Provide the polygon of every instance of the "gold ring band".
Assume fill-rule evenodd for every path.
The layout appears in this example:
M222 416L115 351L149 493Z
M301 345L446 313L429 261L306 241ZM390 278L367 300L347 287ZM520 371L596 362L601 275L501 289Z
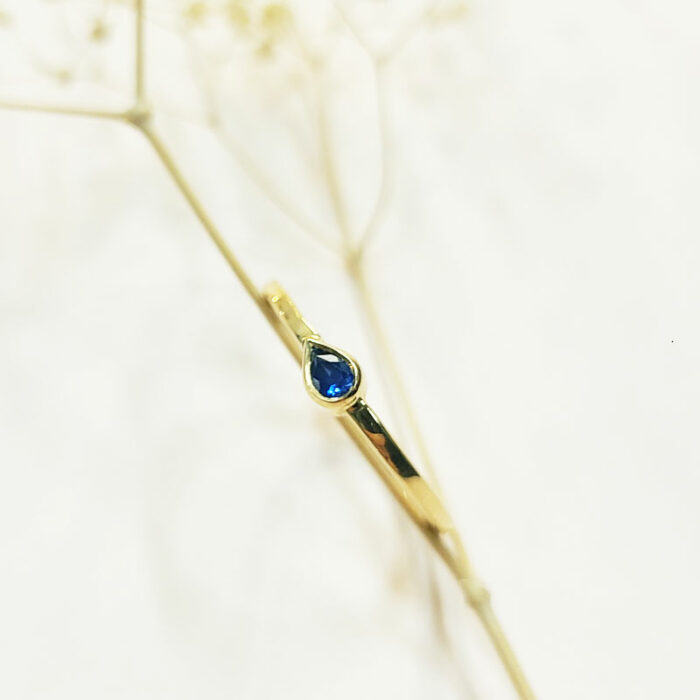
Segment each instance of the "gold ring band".
M288 295L278 283L271 283L263 290L263 297L268 304L281 335L296 358L301 363L304 384L308 393L314 401L332 411L343 423L363 449L382 477L414 519L440 532L447 532L453 528L450 517L438 497L398 445L364 398L364 378L358 362L345 352L325 342L303 317Z

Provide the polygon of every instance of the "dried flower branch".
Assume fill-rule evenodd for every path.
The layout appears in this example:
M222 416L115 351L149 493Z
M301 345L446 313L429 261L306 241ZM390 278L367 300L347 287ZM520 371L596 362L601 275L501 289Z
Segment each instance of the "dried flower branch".
M316 74L316 85L319 146L328 194L341 240L340 259L355 287L370 330L380 350L380 355L421 454L423 463L430 471L434 484L435 478L427 449L394 359L367 282L365 255L368 244L378 231L383 213L387 205L388 139L382 75L386 67L428 18L434 15L434 2L398 32L386 50L381 52L371 49L345 12L339 9L345 23L370 58L375 81L376 101L381 147L381 177L375 200L366 226L357 236L350 229L345 201L339 181L330 135L326 97ZM148 101L145 78L144 0L135 0L135 48L132 104L127 110L119 111L37 104L0 102L0 108L114 120L131 125L144 135L185 200L252 300L269 321L274 323L258 289L227 243L222 233L211 218L153 125L153 111ZM489 635L520 698L531 700L534 695L492 610L489 593L475 574L466 555L459 533L455 530L449 531L447 542L434 531L420 522L415 523L455 577L467 602L476 612ZM283 195L279 193L237 146L232 151L251 178L289 218L318 240L320 232ZM290 31L291 18L285 5L274 3L264 7L259 20L264 39L258 45L258 52L268 56L281 37ZM247 8L240 2L231 2L224 7L230 22L240 31L248 31L251 21ZM185 8L184 17L189 24L203 23L213 7L204 2L192 2ZM107 27L100 25L95 38L95 25L92 32L92 40L106 37ZM302 50L314 72L315 65L308 51ZM0 9L0 24L11 21Z

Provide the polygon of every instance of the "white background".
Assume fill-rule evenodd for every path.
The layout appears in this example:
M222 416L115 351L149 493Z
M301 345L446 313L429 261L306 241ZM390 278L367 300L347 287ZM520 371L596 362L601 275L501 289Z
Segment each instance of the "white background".
M698 126L700 119L696 6L691 3L523 2L476 2L451 20L425 22L386 71L386 100L392 163L387 213L367 254L370 280L456 520L539 697L552 699L697 698L700 615L700 452ZM0 123L0 695L5 698L509 698L511 692L474 616L463 611L458 593L336 424L306 399L296 368L214 249L139 133L121 124L2 111ZM375 356L343 267L272 206L201 122L190 58L161 3L149 19L149 80L162 132L227 238L258 284L278 278L328 340L354 353L366 368L371 402L391 422ZM318 166L313 128L291 93L289 74L260 62L245 45L221 80L225 126L280 189L337 240ZM307 7L293 10L314 49L327 58L333 137L354 229L361 227L379 180L375 107L368 64L347 28L321 3L325 25ZM129 17L118 7L103 63L112 85L103 90L86 68L75 86L31 78L38 62L72 65L73 49L44 3L4 2L14 21L0 33L2 99L120 105L128 94ZM362 4L346 6L369 42L382 46L421 6ZM438 577L446 626L442 641L431 609L430 578ZM95 4L76 2L70 30L81 31Z

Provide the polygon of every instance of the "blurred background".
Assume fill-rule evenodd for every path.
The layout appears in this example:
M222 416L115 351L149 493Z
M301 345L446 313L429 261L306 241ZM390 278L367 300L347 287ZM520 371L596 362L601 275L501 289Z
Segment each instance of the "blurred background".
M326 339L353 353L365 367L371 404L416 455L415 441L376 333L385 334L428 444L449 505L539 698L697 698L700 576L699 163L700 90L697 4L485 0L300 2L150 0L146 5L146 88L160 136L256 284L279 280ZM464 608L459 592L335 422L305 397L297 368L209 240L142 133L114 120L53 114L54 109L126 110L133 94L134 11L127 0L0 0L0 106L42 105L47 113L0 108L0 694L6 698L512 698L512 691L475 617ZM361 251L362 286L348 263L348 250Z

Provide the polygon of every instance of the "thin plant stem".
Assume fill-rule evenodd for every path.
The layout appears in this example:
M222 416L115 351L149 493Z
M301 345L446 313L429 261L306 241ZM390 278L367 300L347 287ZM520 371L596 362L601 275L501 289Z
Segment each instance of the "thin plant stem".
M346 270L353 285L359 293L361 301L360 310L365 319L371 336L385 349L379 352L379 366L389 366L390 374L382 372L380 376L394 416L400 416L400 408L397 404L397 398L401 401L401 395L397 390L398 385L390 379L398 377L391 355L386 349L388 347L382 326L377 315L371 313L374 309L373 305L365 303L370 299L366 286L362 285L363 275L363 262L362 251L355 246L349 225L343 197L333 155L327 113L327 105L322 83L322 77L318 75L318 112L319 146L328 193L337 227L340 232L343 246L343 256ZM429 591L435 627L441 641L449 646L449 641L444 632L443 607L432 566L429 571ZM436 483L434 472L427 461L430 482ZM400 407L405 411L405 405Z
M473 609L487 633L518 695L521 700L536 700L536 697L492 607L491 600L491 594L474 572L469 561L459 534L454 528L448 535L452 542L453 548L449 557L443 559L454 574L462 590L466 602Z
M14 110L115 120L133 125L144 135L187 203L249 296L277 331L277 326L264 299L202 204L170 152L153 127L151 110L147 107L144 76L145 71L144 0L134 0L135 14L135 55L134 100L132 107L124 112L85 108L23 103L0 102L0 109ZM399 396L426 468L433 472L423 439L369 290L364 271L363 247L376 227L376 220L384 206L384 174L375 206L359 246L354 246L330 145L330 133L323 90L320 85L318 119L322 159L332 206L343 241L343 250L346 267L357 290L367 319L384 359L383 364L391 370L393 387ZM488 591L473 573L457 530L442 536L424 524L416 521L417 526L457 580L468 604L473 608L487 632L521 700L534 700L534 695L492 609ZM385 54L384 60L393 56L410 37L416 26L412 25L394 43L392 50ZM383 159L387 154L382 147ZM378 113L382 110L378 100Z
M0 101L0 109L14 111L35 112L56 115L79 116L84 117L104 119L123 119L124 115L122 112L97 109L56 105L37 104L27 103L19 103Z
M381 62L385 64L394 59L413 38L424 25L425 20L432 14L439 2L435 1L429 3L423 10L417 13L414 17L407 21L394 37L389 45L381 54L377 54L377 59Z
M421 463L434 489L442 495L434 466L431 458L404 381L396 361L366 278L365 265L361 263L350 269L349 274L357 293L359 302L362 309L371 334L375 341L382 365L389 373L389 384L394 390L405 417L408 429L414 439L415 445L421 459Z
M380 156L380 179L374 204L367 223L358 243L358 249L363 257L371 239L379 228L387 205L389 192L389 169L391 161L389 157L389 131L387 118L383 83L384 79L384 65L373 62L373 76L374 82Z
M174 182L205 230L240 282L245 290L254 302L263 312L267 317L267 307L258 289L226 242L223 236L212 220L175 161L168 149L150 124L150 120L135 124L146 137Z
M215 133L218 133L221 142L235 158L243 172L276 207L282 213L302 232L307 235L309 239L332 255L337 256L338 250L324 234L320 226L315 223L275 186L266 174L258 166L255 161L233 137L227 132L214 128Z
M513 685L522 700L535 700L535 695L513 650L493 610L489 598L483 602L470 603L478 616L483 626L486 630Z
M319 141L322 165L331 205L341 237L343 246L343 255L346 259L353 254L352 234L349 226L347 213L338 178L331 143L330 127L327 113L328 105L322 79L319 75L317 90L317 113Z
M341 18L365 53L371 65L374 83L379 142L380 147L379 158L380 177L374 204L367 223L356 245L346 252L346 268L356 292L362 312L370 334L376 341L380 365L388 369L389 377L385 383L388 397L396 396L406 419L409 432L413 434L415 443L428 477L436 491L440 492L439 481L402 377L399 371L385 331L367 282L366 271L366 250L371 238L379 228L388 201L390 159L388 146L389 132L385 98L384 73L389 61L379 59L350 16L338 2L335 7ZM332 169L329 173L331 184L338 181ZM410 32L402 42L401 47L412 37ZM327 141L322 143L322 148L330 148ZM342 231L342 221L338 220ZM419 17L424 16L426 9Z
M145 100L145 47L144 24L145 20L144 15L144 0L134 0L135 6L135 45L134 68L134 105L142 105Z
M390 161L388 151L388 126L383 84L385 68L388 62L379 60L376 54L357 27L351 17L340 3L335 2L334 7L356 41L364 51L371 65L377 118L379 149L379 183L376 196L367 222L357 244L355 257L359 258L363 256L370 239L378 228L388 200L388 169Z
M346 268L356 290L363 313L380 354L380 364L389 371L391 388L398 398L425 470L436 491L441 493L430 455L402 377L399 371L367 281L365 255L366 245L376 230L387 198L387 150L388 131L380 75L390 59L396 55L418 29L422 20L433 10L431 5L410 23L393 43L391 49L381 58L377 58L344 12L340 10L341 15L370 59L374 71L380 138L381 173L379 190L372 213L357 245L353 246L330 148L327 125L321 120L321 149L331 200L344 243ZM492 608L490 593L473 571L458 531L454 528L448 535L453 548L446 547L441 537L418 523L421 530L435 550L452 572L459 584L468 605L474 610L487 633L513 685L521 700L535 700L535 696ZM320 115L325 115L321 104Z
M215 102L209 90L200 88L200 93L205 103L206 122L210 128L217 136L222 145L227 149L243 172L267 199L303 233L316 244L332 255L337 256L339 251L323 232L321 227L314 222L282 192L276 187L268 176L249 154L239 141L232 136L229 131L221 128L220 114ZM200 78L199 84L204 85L206 81L206 74L198 70Z

